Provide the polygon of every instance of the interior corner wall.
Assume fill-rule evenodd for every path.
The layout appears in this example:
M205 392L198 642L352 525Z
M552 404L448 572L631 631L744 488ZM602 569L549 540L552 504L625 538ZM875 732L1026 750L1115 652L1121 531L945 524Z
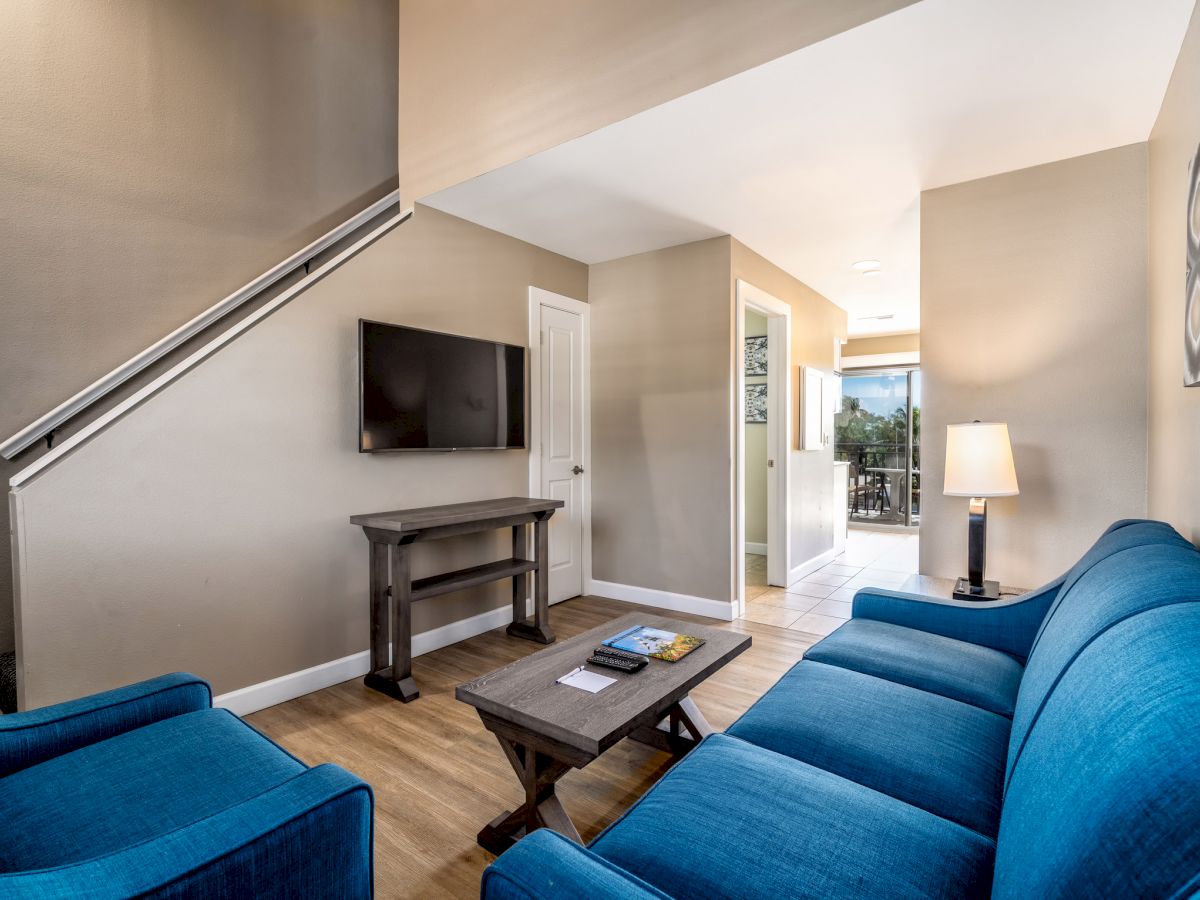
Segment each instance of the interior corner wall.
M399 167L405 199L417 199L549 148L907 6L915 0L681 0L577 2L557 0L400 0L399 113Z
M394 0L207 0L197 3L156 0L24 0L0 3L0 85L0 237L6 253L0 271L0 437L4 439L396 186L397 9ZM14 647L10 554L0 549L0 653ZM35 446L14 463L0 461L3 482L45 449ZM8 532L8 506L0 503L0 531Z
M989 500L987 576L1013 586L1034 587L1062 574L1116 518L1146 515L1147 503L1147 147L1138 144L923 192L921 200L921 360L923 376L922 492L920 570L926 575L952 577L966 574L966 499L942 496L947 424L996 419L1009 423L1020 496Z
M730 296L736 298L736 281L740 279L790 305L792 309L791 379L793 403L793 433L790 438L789 465L790 489L792 497L790 562L793 574L801 567L814 562L833 549L836 507L833 480L834 445L830 443L817 450L800 450L799 379L800 367L812 367L822 370L826 378L827 400L833 400L834 341L847 337L847 313L817 292L738 241L732 239ZM827 413L827 428L832 434L832 413Z
M728 603L731 597L730 365L731 321L729 302L730 238L719 237L590 266L588 294L591 309L592 423L592 509L593 577L598 580Z
M1150 286L1149 419L1149 515L1169 522L1195 543L1200 544L1200 472L1196 471L1200 454L1200 387L1184 388L1185 289L1188 167L1200 144L1200 17L1193 16L1149 142L1149 282Z
M367 541L347 520L354 513L525 494L528 486L528 451L360 454L357 448L357 322L360 317L526 345L529 285L586 301L588 268L580 263L422 206L414 217L19 490L22 538L21 605L24 707L40 706L176 670L194 671L223 693L365 651L369 638ZM508 556L510 537L498 532L416 546L412 565L416 577ZM510 604L509 585L495 583L415 606L414 634Z

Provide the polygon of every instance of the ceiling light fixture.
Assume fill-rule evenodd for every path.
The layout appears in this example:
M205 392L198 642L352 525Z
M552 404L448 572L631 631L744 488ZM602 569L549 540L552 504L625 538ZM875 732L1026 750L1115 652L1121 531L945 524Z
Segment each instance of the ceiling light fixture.
M877 269L871 270L865 270L861 272L861 275L865 277L872 276L877 276L881 274L881 270Z
M863 259L852 264L852 268L863 274L877 274L881 267L880 261L875 259Z
M894 314L885 314L881 315L858 317L857 321L876 321L889 320L894 318Z

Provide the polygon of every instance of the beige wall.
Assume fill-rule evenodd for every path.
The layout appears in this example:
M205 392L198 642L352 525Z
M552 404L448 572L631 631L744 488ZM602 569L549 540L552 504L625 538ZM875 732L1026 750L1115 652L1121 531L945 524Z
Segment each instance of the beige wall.
M1188 166L1200 142L1200 22L1194 17L1186 37L1158 118L1149 140L1149 276L1150 290L1149 381L1149 515L1169 521L1194 542L1200 542L1200 474L1196 471L1200 454L1200 388L1183 388L1184 274L1186 270L1185 235Z
M919 352L920 346L920 335L916 332L910 333L853 338L849 339L843 348L843 358L857 356L910 352Z
M635 0L400 0L399 168L404 196L417 199L566 141L911 4L912 0L657 0L651 3Z
M1013 586L1035 586L1066 570L1113 520L1146 512L1146 276L1146 145L1139 144L925 192L921 204L921 351L923 382L921 572L939 577L966 574L966 500L942 496L946 424L976 419L1008 421L1021 496L989 501L988 575ZM1177 172L1181 193L1186 169Z
M282 0L194 2L59 0L0 3L0 85L0 237L6 252L0 271L0 439L6 437L396 185L397 11L391 0ZM0 553L0 652L13 646L8 549ZM36 449L16 464L0 463L4 480L34 457ZM0 525L7 525L7 504L0 504Z
M730 600L731 495L729 425L731 326L729 287L730 238L721 237L590 266L588 296L592 312L592 347L593 572L595 579L725 602Z
M767 427L766 423L743 423L744 431L745 476L744 493L745 525L745 539L747 543L766 544L768 539L767 492L767 462L768 458ZM746 337L767 335L767 318L748 309L745 314L744 333ZM746 376L746 384L763 384L767 382L767 376Z
M799 367L809 366L821 369L828 375L834 370L834 339L845 339L847 326L846 312L812 289L739 242L732 240L730 296L736 297L736 281L740 278L792 307L792 371L790 376L795 407L799 394ZM799 417L793 409L793 429L789 465L790 489L792 497L790 562L793 569L832 549L833 545L835 504L833 494L833 444L819 450L799 451Z
M802 364L832 370L834 337L845 337L846 312L732 238L720 237L590 266L589 301L592 309L593 429L593 570L595 579L725 602L732 598L733 474L731 423L735 361L742 348L735 347L736 282L739 278L793 306L792 385ZM791 562L794 568L833 547L832 449L791 453L792 528Z
M195 671L224 692L360 652L368 646L367 545L347 516L366 511L526 493L529 479L526 451L362 455L357 452L357 319L361 317L526 344L529 285L586 300L586 266L433 210L419 207L415 217L21 490L23 550L21 585L25 706L36 706L180 669ZM417 546L413 556L417 576L507 555L508 536L497 534ZM509 603L509 585L497 584L417 605L413 616L416 634Z

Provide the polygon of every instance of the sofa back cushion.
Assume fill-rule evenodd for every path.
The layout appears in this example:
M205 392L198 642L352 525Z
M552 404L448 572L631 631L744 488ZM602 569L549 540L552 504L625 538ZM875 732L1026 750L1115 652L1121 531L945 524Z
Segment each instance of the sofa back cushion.
M1106 621L1105 626L1073 629L1069 636L1093 632L1061 670L1015 760L1003 806L997 844L994 898L1059 897L1190 896L1200 885L1200 661L1200 566L1179 547L1143 547L1125 560L1124 567L1136 566L1136 578L1121 578L1122 563L1115 558L1105 561L1110 584L1124 585L1125 591L1089 594L1097 608L1090 621ZM1174 599L1114 615L1119 593ZM1038 654L1058 648L1048 630Z
M1011 780L1013 769L1050 693L1077 654L1104 629L1133 612L1173 601L1182 589L1184 596L1194 589L1191 583L1200 558L1194 547L1164 522L1128 520L1111 526L1066 576L1035 637L1017 695L1010 738L1005 784Z

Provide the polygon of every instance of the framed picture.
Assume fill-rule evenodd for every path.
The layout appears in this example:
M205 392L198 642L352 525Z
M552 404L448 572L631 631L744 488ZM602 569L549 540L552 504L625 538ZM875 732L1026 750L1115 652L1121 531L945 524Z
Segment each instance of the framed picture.
M745 352L744 367L746 376L764 376L768 374L767 350L768 351L767 336L745 337Z
M757 384L746 384L745 389L745 400L746 414L745 423L750 424L759 424L767 422L767 384L762 382Z
M1184 383L1185 387L1200 386L1200 147L1192 159L1189 169L1186 234L1185 310L1184 327Z

